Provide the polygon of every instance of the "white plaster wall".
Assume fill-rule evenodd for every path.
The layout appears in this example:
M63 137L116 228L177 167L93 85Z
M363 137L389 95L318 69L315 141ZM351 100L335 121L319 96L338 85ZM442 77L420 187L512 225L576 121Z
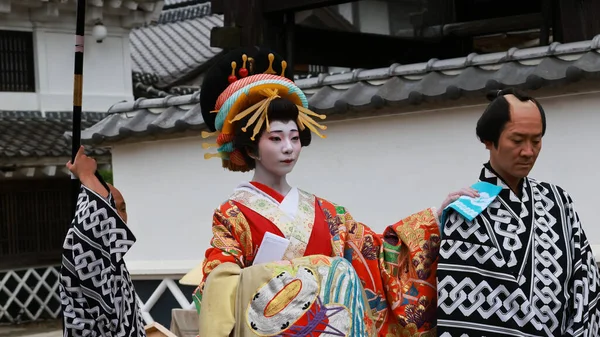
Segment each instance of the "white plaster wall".
M26 93L0 92L0 110L72 111L73 99L74 46L75 42L74 27L75 19L67 16L63 22L34 23L27 21L27 17L0 22L0 29L30 31L34 32L34 43L36 78L36 93ZM83 111L105 112L116 102L124 100L133 100L128 30L109 25L111 21L106 21L108 36L101 44L92 39L90 26L86 31L83 78Z
M448 193L474 183L488 154L475 135L475 124L485 106L475 106L384 117L329 123L326 140L315 138L312 145L304 149L300 161L289 179L292 184L347 207L353 216L378 231L412 213L430 206L438 206ZM128 204L130 225L139 240L126 258L133 273L183 273L201 262L211 237L211 218L213 210L224 201L239 181L250 179L251 175L223 171L217 159L203 160L202 138L187 139L118 146L113 150L114 184L122 190ZM543 149L531 176L557 184L568 190L574 199L582 221L592 244L600 245L600 227L596 225L597 192L600 188L598 145L600 138L596 133L600 120L597 108L600 104L600 93L542 99L548 118L548 132L543 142Z
M203 160L202 138L188 138L179 140L142 143L114 147L112 152L114 185L122 192L127 204L129 225L138 239L136 243L127 255L128 267L133 274L153 273L159 271L169 274L186 272L200 262L211 237L212 211L225 201L238 182L250 179L250 174L234 174L223 169L217 159Z

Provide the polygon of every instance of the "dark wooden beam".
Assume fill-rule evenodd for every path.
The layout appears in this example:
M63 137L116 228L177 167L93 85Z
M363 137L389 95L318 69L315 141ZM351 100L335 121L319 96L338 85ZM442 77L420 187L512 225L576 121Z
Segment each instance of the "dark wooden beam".
M541 27L543 23L543 19L541 13L537 13L533 14L529 14L495 18L483 20L447 24L443 26L443 31L445 36L469 36L493 34L511 31L532 29Z
M466 56L472 51L471 44L466 44L460 39L444 39L433 41L418 41L383 35L348 32L331 31L306 27L297 25L294 30L294 63L299 64L305 64L359 68L375 68L388 66L395 62L405 64L409 63L424 62L432 58L448 58Z
M263 37L262 35L265 21L262 13L263 7L263 0L236 0L234 7L234 18L235 26L242 28L241 33L241 46L248 47L263 44Z
M284 15L272 15L264 17L262 25L262 38L258 45L265 46L269 47L277 53L285 57L286 47L286 38L287 34L286 30L285 17Z
M555 32L554 37L556 41L563 43L582 41L591 39L596 35L600 34L600 21L598 18L600 11L600 0L582 0L578 1L566 0L554 0L554 11L555 15L554 28Z
M539 44L542 46L550 44L551 28L553 27L553 23L554 7L553 0L542 0L542 22L540 30Z
M357 1L359 0L263 0L264 8L262 13L287 12L294 12L311 9L319 8ZM227 0L211 0L211 10L213 14L223 14L226 12L226 8L232 8L227 4Z
M213 14L224 14L224 13L226 6L225 1L223 0L211 0L211 10Z
M403 29L394 33L394 36L407 39L438 39L444 37L454 36L461 37L469 37L501 33L509 31L525 30L529 29L540 28L543 24L543 18L539 12L534 14L529 14L489 19L464 22L460 22L424 27L417 32L413 29Z
M285 14L285 20L284 25L285 35L284 39L285 45L285 57L291 70L293 77L295 70L295 66L294 49L295 43L294 39L295 23L295 15L292 11Z
M285 12L294 12L311 9L319 8L341 4L346 3L358 1L359 0L263 0L263 6L264 13Z
M214 27L211 29L210 40L210 46L214 48L228 49L232 49L237 48L241 46L241 29L238 27Z
M217 11L225 10L223 14L225 18L224 27L216 27L211 30L211 46L222 48L236 48L241 46L248 47L262 44L269 42L269 36L265 36L265 32L270 28L270 22L273 19L283 22L282 15L266 18L263 14L263 0L211 0L211 6L217 6ZM223 8L218 7L223 6Z

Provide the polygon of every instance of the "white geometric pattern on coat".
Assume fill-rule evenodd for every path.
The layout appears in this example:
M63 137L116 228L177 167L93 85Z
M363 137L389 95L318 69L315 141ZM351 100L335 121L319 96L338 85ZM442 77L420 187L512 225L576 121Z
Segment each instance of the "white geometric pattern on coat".
M504 187L499 196L486 210L472 221L465 220L455 212L450 213L444 225L438 269L438 332L441 336L488 334L501 331L506 335L525 336L550 336L568 334L574 336L596 336L600 326L600 280L596 263L569 195L559 187L528 178L524 181L521 200L485 166L479 179Z
M133 285L123 259L125 254L136 240L121 218L117 215L113 205L92 191L82 186L78 199L76 215L68 232L63 247L63 264L61 270L60 292L65 326L64 337L145 337L145 332Z
M496 315L503 320L513 319L521 326L530 321L535 315L534 311L529 310L530 304L522 290L512 291L503 286L493 287L486 281L476 283L472 279L467 277L463 279L458 283L450 276L439 283L440 304L439 307L447 313L451 313L458 309L466 316L470 316L476 312L484 319L488 319L494 315ZM487 303L489 306L482 306Z
M546 196L548 190L535 184L534 189L536 246L534 259L533 280L530 284L529 295L525 295L522 289L510 290L502 286L493 289L486 281L476 284L469 278L465 278L458 285L452 277L446 278L439 283L440 295L439 299L440 307L448 314L459 308L464 315L469 316L477 311L484 320L495 314L503 321L513 320L520 326L530 323L539 329L549 333L557 328L559 324L556 315L561 306L557 299L557 293L562 291L562 287L554 274L563 272L557 261L561 254L555 243L559 237L551 228L557 221L548 213L555 204ZM515 250L526 249L519 240L519 234L525 233L525 228L521 217L514 217L510 210L505 210L501 201L495 201L484 211L493 222L494 233L503 238L502 247L512 253L508 265L513 268L516 264ZM455 245L439 252L446 257L456 253L463 261L473 257L480 263L484 263L487 258L496 257L494 264L501 268L503 264L494 253L500 251L494 247L484 246L457 241ZM479 228L476 219L469 221L453 213L459 218L452 227L456 228L458 224L472 228ZM522 285L526 280L526 275L521 275L517 280ZM462 245L473 247L465 251L457 249ZM487 250L485 255L478 255L483 246ZM468 229L462 231L460 235L475 231ZM521 214L529 214L524 206ZM543 266L542 271L538 269L540 262ZM447 298L452 305L445 304ZM482 306L485 302L489 308ZM482 233L481 237L488 237ZM527 298L532 298L531 303Z

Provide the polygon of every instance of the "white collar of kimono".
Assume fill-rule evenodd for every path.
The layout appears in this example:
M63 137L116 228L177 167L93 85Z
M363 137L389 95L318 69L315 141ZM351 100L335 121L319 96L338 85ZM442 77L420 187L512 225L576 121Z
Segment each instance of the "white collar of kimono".
M255 195L259 196L273 204L274 206L279 207L282 211L293 219L297 213L299 201L299 192L296 187L292 187L291 189L284 198L282 202L280 203L268 194L250 183L251 182L243 182L237 186L235 190L244 190L249 192Z

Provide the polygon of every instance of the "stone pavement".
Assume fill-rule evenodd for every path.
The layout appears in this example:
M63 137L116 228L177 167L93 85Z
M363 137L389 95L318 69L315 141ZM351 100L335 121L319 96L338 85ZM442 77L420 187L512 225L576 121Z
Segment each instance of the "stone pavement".
M62 330L40 331L36 329L32 329L22 328L10 326L0 326L0 337L62 337Z
M24 335L21 337L62 337L62 330L57 330L48 332L40 333L39 333Z
M33 329L23 328L11 326L0 326L0 337L62 337L62 330L41 331L37 329Z
M34 323L14 325L0 325L0 337L62 337L62 329L60 321L46 321L44 322Z

